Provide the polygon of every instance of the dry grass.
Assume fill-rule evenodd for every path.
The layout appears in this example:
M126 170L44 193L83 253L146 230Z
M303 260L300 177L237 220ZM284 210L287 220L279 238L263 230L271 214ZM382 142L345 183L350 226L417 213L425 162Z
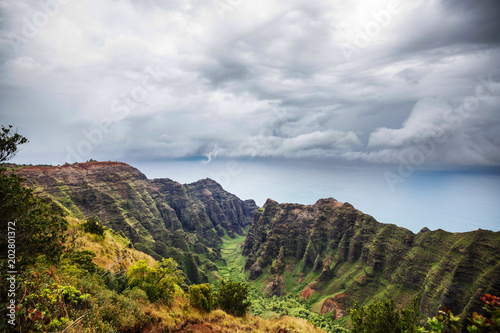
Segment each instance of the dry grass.
M119 235L111 229L107 228L103 237L93 234L85 233L80 226L84 221L71 217L65 217L69 223L68 234L68 245L70 249L81 250L88 250L93 251L96 255L93 262L100 267L115 272L123 269L127 269L138 261L146 259L152 267L156 260L144 253L128 247L128 240Z
M280 332L295 333L324 333L324 331L315 327L310 323L302 319L286 316L276 320L267 320L260 317L249 315L242 317L234 317L219 309L208 313L202 313L188 305L187 296L178 294L171 309L163 305L148 305L145 310L153 319L153 323L146 328L145 332L151 333L168 332L176 332L180 333L197 332L207 333L212 332L231 333L254 332L263 332L276 333Z

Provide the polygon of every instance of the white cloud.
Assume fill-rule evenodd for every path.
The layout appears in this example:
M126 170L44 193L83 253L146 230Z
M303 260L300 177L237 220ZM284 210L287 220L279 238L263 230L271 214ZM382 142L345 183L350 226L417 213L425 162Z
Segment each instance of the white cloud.
M416 103L408 118L399 129L379 128L375 129L370 135L368 143L369 148L391 147L394 148L410 145L441 136L451 128L452 124L446 121L446 115L451 112L451 108L444 100L431 98L425 98Z

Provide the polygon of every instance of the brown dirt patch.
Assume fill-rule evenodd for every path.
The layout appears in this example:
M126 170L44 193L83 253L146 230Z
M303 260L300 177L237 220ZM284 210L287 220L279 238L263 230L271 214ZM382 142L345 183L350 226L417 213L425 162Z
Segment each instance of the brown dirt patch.
M327 314L333 312L334 312L334 319L338 319L344 317L345 315L345 310L343 304L343 303L345 299L345 294L341 293L332 298L330 297L325 300L322 306L321 310L321 314Z
M308 298L314 294L315 292L312 288L308 287L306 287L301 293L300 295L305 298Z

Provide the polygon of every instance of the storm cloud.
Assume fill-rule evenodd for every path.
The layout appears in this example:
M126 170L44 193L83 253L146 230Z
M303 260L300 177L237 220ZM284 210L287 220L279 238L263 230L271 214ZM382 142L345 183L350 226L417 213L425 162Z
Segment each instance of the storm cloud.
M372 163L395 163L417 151L425 152L422 163L481 165L500 165L500 5L498 1L369 1L258 1L238 0L180 1L2 0L0 4L0 115L2 125L11 124L31 140L13 161L21 163L59 163L88 160L165 159L198 157L206 162L218 157L315 158Z

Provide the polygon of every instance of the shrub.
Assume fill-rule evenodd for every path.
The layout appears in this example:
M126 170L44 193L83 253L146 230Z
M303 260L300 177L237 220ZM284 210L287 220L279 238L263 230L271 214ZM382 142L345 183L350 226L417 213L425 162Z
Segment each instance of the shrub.
M485 304L483 308L485 315L481 315L476 312L470 314L470 321L472 323L467 326L467 331L470 332L484 333L488 332L500 332L500 298L489 294L487 294L480 298ZM430 330L430 332L423 328L420 328L419 333L431 333L454 332L459 332L464 327L460 322L460 318L452 313L448 308L444 308L434 317L427 320Z
M160 261L155 263L154 267L149 267L146 260L141 260L129 268L127 275L128 281L127 285L130 289L137 288L144 290L151 302L157 302L161 300L170 306L175 292L179 287L177 285L183 283L182 272L177 269L178 265L172 258L166 259L165 258Z
M93 251L87 250L73 250L72 252L63 254L62 257L62 261L67 260L71 263L75 264L79 267L91 273L95 273L99 267L93 262L93 258L97 255Z
M103 236L105 231L104 227L97 218L92 217L92 218L87 219L87 221L82 224L84 231L90 233L95 234L101 236Z
M215 300L213 290L213 286L209 284L205 283L206 284L194 285L189 286L189 290L190 304L194 307L206 312L210 312L215 304Z
M248 300L248 286L247 284L234 281L230 280L226 280L222 279L220 282L218 291L217 302L221 309L232 315L241 316L245 315L252 303Z
M0 225L4 226L5 237L0 237L0 259L7 259L8 252L13 253L13 243L8 243L15 237L17 262L16 263L17 269L29 264L39 255L45 254L50 261L57 261L65 247L64 243L68 224L60 215L54 212L44 199L39 198L33 194L33 190L24 186L22 178L12 173L7 172L4 167L0 165L0 205L1 209L0 220Z
M403 333L401 332L415 333L419 332L419 325L418 298L415 298L407 309L402 310L401 314L396 308L393 300L388 300L371 304L360 308L356 303L350 311L353 328L352 333Z

